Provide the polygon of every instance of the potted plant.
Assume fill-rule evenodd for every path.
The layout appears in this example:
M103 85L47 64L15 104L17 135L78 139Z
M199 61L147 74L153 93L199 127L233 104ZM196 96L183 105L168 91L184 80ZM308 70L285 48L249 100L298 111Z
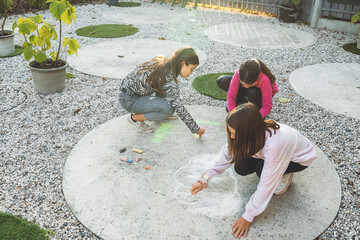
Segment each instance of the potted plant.
M279 8L279 20L288 23L292 23L296 21L300 10L299 7L298 7L301 1L302 0L284 0L284 4L280 5Z
M352 17L351 22L356 23L360 21L360 11L359 11ZM358 27L359 31L358 34L357 48L360 49L360 23Z
M26 65L31 71L37 92L46 94L60 92L65 88L65 74L68 63L60 58L62 54L61 49L67 49L68 55L77 54L77 51L80 47L75 39L66 38L62 38L62 23L71 24L76 18L76 11L67 0L49 0L45 3L49 3L49 10L52 14L59 22L59 36L54 27L46 22L42 16L38 15L27 18L19 18L13 25L12 29L17 28L20 34L24 36L25 42L23 43L24 51L24 56L26 60L35 59ZM48 56L47 51L52 49L52 40L56 41L57 39L58 45L56 51L52 51Z
M3 20L1 25L0 38L0 56L2 57L7 56L13 53L14 53L15 49L14 44L14 35L13 31L4 29L6 20L8 16L9 12L12 8L14 4L12 0L0 0L0 11L3 12Z

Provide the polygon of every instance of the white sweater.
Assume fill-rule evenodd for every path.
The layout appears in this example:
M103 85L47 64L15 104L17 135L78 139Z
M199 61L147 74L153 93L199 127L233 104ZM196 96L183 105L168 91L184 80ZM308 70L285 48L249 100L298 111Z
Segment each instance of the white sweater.
M272 130L272 137L266 130L266 138L264 147L252 157L264 160L264 165L257 189L246 205L245 212L242 217L251 223L254 217L260 214L264 211L284 173L289 165L290 161L298 163L304 166L309 166L316 157L316 155L314 147L307 138L302 135L296 130L284 124L279 124L281 128L277 130L275 135ZM212 162L209 168L207 169L204 177L209 179L218 174L222 174L227 168L231 166L230 162L233 160L228 157L228 145L225 144L217 156Z

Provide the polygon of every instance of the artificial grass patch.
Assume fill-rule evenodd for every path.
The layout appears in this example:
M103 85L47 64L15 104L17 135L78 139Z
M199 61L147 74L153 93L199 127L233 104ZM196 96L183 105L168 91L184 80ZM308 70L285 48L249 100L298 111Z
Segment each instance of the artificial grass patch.
M7 56L0 56L0 58L4 58L16 56L22 54L24 50L24 48L20 46L16 45L15 46L15 51L14 53Z
M116 5L119 7L136 7L141 5L141 3L129 2L120 2Z
M0 239L3 240L25 239L28 240L47 240L49 239L47 231L42 229L37 225L24 219L6 213L0 212Z
M205 95L210 96L216 99L225 100L227 99L227 93L218 87L216 81L221 75L234 75L234 73L232 72L227 72L225 73L215 73L202 75L197 77L193 80L192 85L197 91Z
M358 47L357 49L357 44L356 42L354 43L350 43L343 45L343 49L347 51L355 54L360 55L360 50Z
M131 26L130 25L114 24L103 24L101 25L96 25L84 27L77 30L76 31L77 34L81 36L99 38L115 38L128 36L137 33L139 29Z

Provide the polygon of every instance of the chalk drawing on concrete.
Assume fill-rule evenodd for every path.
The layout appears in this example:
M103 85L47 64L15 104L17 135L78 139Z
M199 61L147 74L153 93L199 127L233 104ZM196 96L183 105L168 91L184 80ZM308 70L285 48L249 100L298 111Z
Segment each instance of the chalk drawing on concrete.
M169 123L165 122L166 123L161 123L161 125L155 130L154 135L151 140L151 142L156 143L162 143L168 136L173 135L177 135L182 134L180 135L187 134L179 131L175 131L176 124ZM201 120L197 120L196 122L201 125L204 125L207 131L210 130L210 132L216 130L219 125L220 127L220 122L207 121Z
M218 175L210 181L208 189L204 189L195 195L191 195L190 190L192 184L200 177L203 172L209 165L211 161L215 160L216 155L212 154L201 154L192 158L188 164L181 167L175 172L173 176L175 183L175 187L174 198L183 204L188 205L188 210L192 213L198 215L204 215L210 218L218 219L229 216L233 216L239 213L242 201L241 196L238 190L238 184L237 179L229 168L222 175Z
M173 129L176 125L175 124L167 123L162 123L159 128L156 129L154 133L154 135L151 140L151 142L156 143L162 143L165 139L168 136L172 134Z

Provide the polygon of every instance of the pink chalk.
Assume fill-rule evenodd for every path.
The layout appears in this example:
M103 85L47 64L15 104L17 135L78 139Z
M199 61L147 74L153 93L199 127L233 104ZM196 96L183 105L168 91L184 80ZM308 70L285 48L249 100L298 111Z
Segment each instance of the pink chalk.
M137 162L139 162L142 158L143 157L138 157L134 160Z
M121 156L120 155L120 160L122 161L126 161L125 162L129 159L128 158Z

